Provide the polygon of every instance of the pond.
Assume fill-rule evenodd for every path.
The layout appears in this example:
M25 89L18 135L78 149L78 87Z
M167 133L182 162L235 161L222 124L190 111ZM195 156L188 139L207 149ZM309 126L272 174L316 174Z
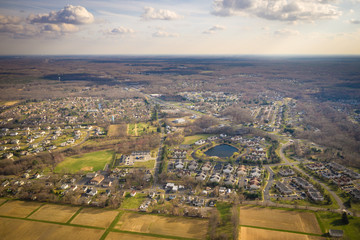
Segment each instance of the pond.
M204 153L208 156L216 156L221 158L230 157L236 152L238 152L238 149L232 146L225 144L221 144L209 149Z

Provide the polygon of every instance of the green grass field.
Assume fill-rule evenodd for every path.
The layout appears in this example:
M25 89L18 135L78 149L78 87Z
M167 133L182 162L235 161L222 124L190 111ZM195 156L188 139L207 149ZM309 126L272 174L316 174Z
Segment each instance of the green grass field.
M123 209L136 209L145 201L146 197L146 195L144 194L138 193L133 197L130 196L130 193L127 193L122 203L121 204L120 208Z
M65 160L57 165L55 169L55 172L66 172L73 173L77 172L81 170L87 171L91 171L91 166L93 171L95 171L103 169L106 163L110 163L113 157L113 151L109 150L103 150L105 151L100 151L88 153L80 155L78 155L66 158Z
M321 229L324 233L328 233L329 229L334 229L343 230L344 234L347 238L345 239L357 239L360 235L360 218L356 217L348 216L349 222L349 224L345 225L342 224L341 218L341 214L330 212L317 212L316 215L320 225Z
M142 122L143 123L134 123L128 124L128 130L127 134L130 136L140 136L144 134L156 132L157 130L157 128L153 126L152 127L150 123L146 123Z
M189 136L185 137L183 143L181 144L193 144L197 141L201 139L205 139L204 140L208 137L212 135L210 134L199 134L197 135Z

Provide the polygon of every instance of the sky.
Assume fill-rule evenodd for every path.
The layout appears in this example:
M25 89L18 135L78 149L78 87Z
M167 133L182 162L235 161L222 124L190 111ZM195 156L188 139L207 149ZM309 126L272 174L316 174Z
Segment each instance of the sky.
M145 55L360 55L360 0L164 0L70 0L66 1L32 0L0 0L0 55Z

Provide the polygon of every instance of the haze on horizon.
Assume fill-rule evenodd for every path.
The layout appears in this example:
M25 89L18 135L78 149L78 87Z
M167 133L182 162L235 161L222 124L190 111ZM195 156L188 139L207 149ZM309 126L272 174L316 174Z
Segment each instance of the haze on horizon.
M171 1L161 0L157 1L145 0L105 0L101 1L89 0L57 1L33 0L2 0L0 4L0 55L36 55L125 54L145 55L149 54L162 55L181 54L202 55L225 54L238 55L242 54L281 55L295 54L318 55L360 55L360 0L220 0L204 1L177 0Z

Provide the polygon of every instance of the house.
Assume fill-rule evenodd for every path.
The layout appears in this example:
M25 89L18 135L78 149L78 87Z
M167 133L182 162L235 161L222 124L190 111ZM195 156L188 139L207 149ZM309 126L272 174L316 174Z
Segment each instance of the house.
M195 161L191 161L188 166L188 169L192 171L196 170L198 166L198 163Z
M133 197L135 196L137 192L134 190L132 192L131 190L130 196Z
M343 237L343 230L338 230L330 229L329 232L330 237L336 237L340 238Z
M94 185L98 185L103 181L105 177L102 175L100 174L92 178L89 182L90 184Z
M64 190L69 188L69 185L65 183L66 184L62 184L61 186L61 190L62 188Z
M206 162L202 167L202 170L205 171L209 171L211 168L211 163L210 162Z
M324 198L319 191L314 188L312 188L312 187L308 189L308 193L310 198L315 201L323 201L324 199Z
M185 120L181 118L177 119L176 119L173 121L171 122L178 124L185 123Z
M232 176L234 175L229 175L225 178L224 183L226 185L231 186L235 184L235 182L236 182L234 177Z
M211 175L211 176L209 180L209 182L214 183L219 183L221 178L219 174L218 173Z
M243 165L241 165L237 170L237 174L238 176L242 175L246 175L247 171L245 166Z
M312 185L308 182L302 178L301 177L297 177L293 179L293 182L299 186L304 189L308 189L312 187Z
M99 174L95 172L89 172L91 173L87 173L86 176L88 178L93 178L97 176Z
M223 170L224 173L227 174L229 174L235 169L229 164L225 166Z
M281 170L280 169L279 174L284 177L295 175L294 174L296 173L290 168L285 168Z
M179 170L179 169L183 169L184 168L184 164L182 160L181 159L177 159L179 160L176 160L175 164L175 168Z
M202 139L201 139L197 141L196 140L195 145L202 145L206 143L206 141Z
M293 191L286 185L284 183L280 182L276 182L275 185L275 186L282 194L287 195L292 194Z
M85 192L87 194L85 195L95 196L97 193L97 189L95 188L87 188Z
M206 178L206 174L203 172L201 172L199 173L195 176L195 179L198 181L204 181Z

